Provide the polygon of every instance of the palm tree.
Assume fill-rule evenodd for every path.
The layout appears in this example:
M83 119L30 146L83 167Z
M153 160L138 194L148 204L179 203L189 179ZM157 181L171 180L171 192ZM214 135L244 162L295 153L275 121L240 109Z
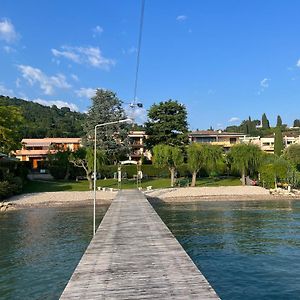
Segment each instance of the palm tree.
M241 173L242 179L242 184L245 185L245 179L248 174L252 174L257 170L259 166L261 161L262 151L258 146L251 144L237 144L231 148L230 153L228 154L231 161L231 165L232 169L237 171Z

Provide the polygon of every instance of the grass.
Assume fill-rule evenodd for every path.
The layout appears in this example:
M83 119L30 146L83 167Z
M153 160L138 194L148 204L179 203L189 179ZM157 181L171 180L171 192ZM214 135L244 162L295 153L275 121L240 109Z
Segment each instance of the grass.
M23 192L26 193L47 192L62 191L88 191L88 183L87 179L82 181L29 181L25 186ZM234 186L241 185L239 178L230 177L228 178L202 178L197 181L196 186L202 187L205 186ZM153 189L162 188L170 188L170 178L159 178L157 179L143 179L141 187L145 189L148 186L152 186ZM101 180L97 180L97 187L118 188L117 180L112 179ZM123 180L121 187L123 189L132 189L136 188L136 181L131 179Z

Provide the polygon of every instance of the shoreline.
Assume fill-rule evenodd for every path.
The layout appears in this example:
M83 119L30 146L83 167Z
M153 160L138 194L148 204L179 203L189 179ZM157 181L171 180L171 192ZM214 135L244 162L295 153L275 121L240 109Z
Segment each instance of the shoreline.
M207 202L212 201L271 201L300 200L300 194L290 195L284 195L280 194L276 195L270 194L269 190L260 187L240 186L224 187L197 187L179 188L157 189L143 192L151 204L165 203L170 204L199 202L203 201ZM63 191L61 192L50 192L23 194L14 196L0 203L0 212L22 209L31 208L64 207L76 207L89 205L93 205L93 191ZM96 191L96 205L110 205L117 194L117 191Z

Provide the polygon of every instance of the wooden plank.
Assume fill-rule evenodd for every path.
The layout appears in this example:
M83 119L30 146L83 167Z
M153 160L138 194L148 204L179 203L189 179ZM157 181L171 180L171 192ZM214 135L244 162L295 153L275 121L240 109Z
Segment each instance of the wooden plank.
M101 223L96 233L68 283L60 299L185 299L220 299L204 277L160 218L141 192L131 190L119 192L116 198L112 203Z

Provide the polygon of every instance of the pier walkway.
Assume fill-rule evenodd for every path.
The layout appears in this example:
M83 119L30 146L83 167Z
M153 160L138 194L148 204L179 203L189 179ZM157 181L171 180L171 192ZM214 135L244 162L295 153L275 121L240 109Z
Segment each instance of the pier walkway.
M95 235L69 281L60 299L181 299L220 299L207 281L157 214L143 194L138 191L120 191L106 213Z

